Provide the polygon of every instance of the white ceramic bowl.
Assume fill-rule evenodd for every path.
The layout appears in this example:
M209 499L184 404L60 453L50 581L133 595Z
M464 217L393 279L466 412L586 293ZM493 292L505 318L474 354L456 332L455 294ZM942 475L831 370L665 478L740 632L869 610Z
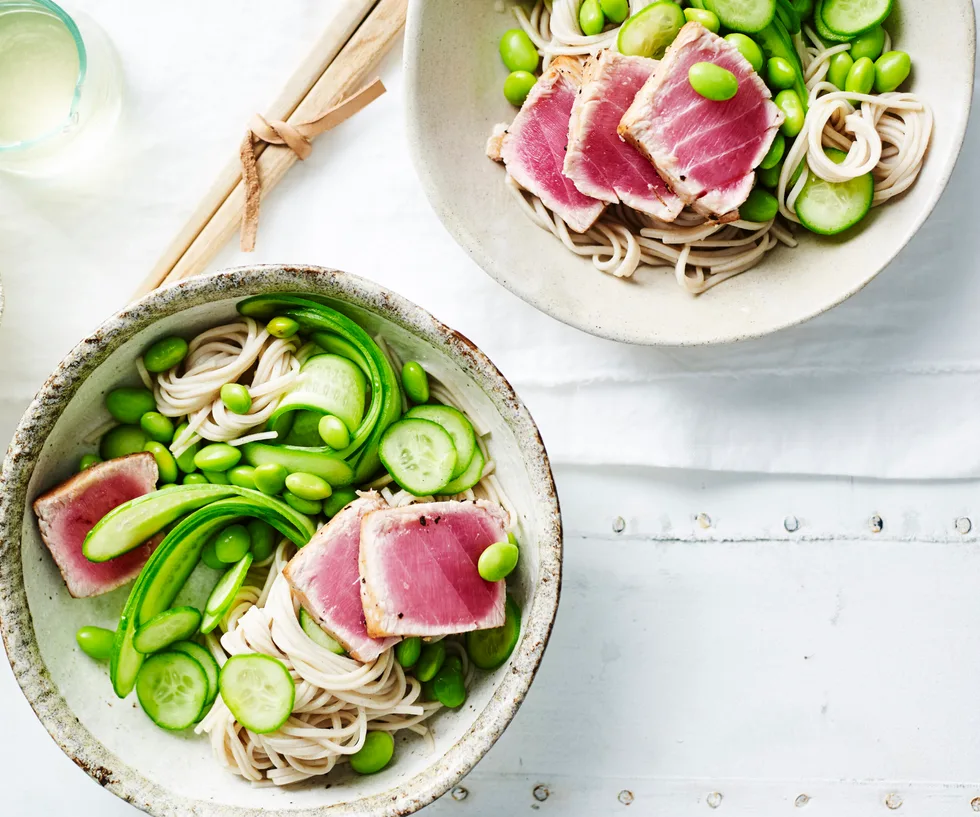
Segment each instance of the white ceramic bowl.
M541 659L557 608L561 574L561 526L556 494L546 453L531 417L502 375L472 343L408 301L362 278L314 268L259 267L233 270L159 291L112 318L73 350L42 388L18 427L0 476L0 627L14 674L43 725L65 752L104 787L153 815L203 814L242 817L273 812L292 815L403 815L415 811L442 794L472 768L504 730L522 702ZM522 637L510 661L495 673L479 674L466 704L459 711L443 711L435 720L435 751L430 753L421 739L397 738L396 761L380 774L361 778L343 769L328 780L284 789L255 788L220 768L212 759L207 738L166 733L153 725L133 700L119 701L112 693L106 668L82 655L74 643L74 631L84 623L114 627L129 588L93 599L71 599L38 534L30 504L37 495L72 474L81 453L92 449L83 440L108 417L101 405L104 392L125 380L133 381L135 357L153 340L177 331L184 335L233 317L237 301L254 293L304 291L336 299L344 310L375 332L381 330L396 349L462 390L476 415L491 431L490 446L501 478L521 517L522 560L513 590L523 609Z
M552 236L530 223L505 189L503 168L485 158L484 145L494 123L511 121L515 111L502 97L501 88L506 72L497 51L500 34L516 25L511 11L512 1L476 0L411 0L406 38L407 108L409 140L417 170L432 205L451 234L494 279L539 310L589 333L624 342L657 345L689 345L730 342L766 334L805 321L835 306L861 289L899 253L932 211L950 176L962 144L972 99L975 50L975 28L973 0L899 0L888 26L898 47L911 53L914 62L913 89L930 103L937 119L934 136L922 174L907 196L876 210L863 227L845 241L804 235L799 249L776 248L760 266L695 298L685 293L665 269L641 271L629 282L597 272L589 259L574 257Z

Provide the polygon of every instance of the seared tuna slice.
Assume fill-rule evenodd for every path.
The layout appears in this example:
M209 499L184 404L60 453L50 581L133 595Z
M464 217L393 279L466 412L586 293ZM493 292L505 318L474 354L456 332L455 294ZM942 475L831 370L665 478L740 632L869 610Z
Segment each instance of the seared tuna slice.
M59 486L35 500L33 507L38 520L40 533L63 577L69 593L76 598L95 596L109 592L125 584L137 576L159 540L153 541L106 562L94 563L84 557L82 547L86 535L107 513L123 503L154 491L158 477L158 468L152 453L137 453L97 464L77 474Z
M668 222L674 221L683 209L684 202L670 191L651 162L633 146L622 139L617 130L621 120L639 91L657 68L659 62L644 57L624 56L612 50L605 50L587 64L583 86L574 103L570 124L568 149L564 162L564 173L583 194L614 204L619 202Z
M490 544L506 540L508 517L499 505L483 501L465 502L448 501L384 509L367 515L362 523L360 556L361 594L368 632L372 635L437 636L502 626L505 618L505 582L486 582L480 577L477 566L480 555Z
M543 203L563 219L570 229L580 233L586 232L600 216L605 206L603 202L582 194L562 172L569 131L569 123L575 98L582 81L582 68L579 61L570 57L557 57L533 87L504 139L501 154L510 175L524 188L540 198Z
M698 23L692 22L684 26L655 73L639 92L620 123L619 132L649 158L672 190L702 215L725 222L737 220L739 207L746 199L754 184L754 170L766 155L784 118L763 81L734 45L709 31ZM725 102L711 101L699 95L689 83L689 69L700 61L714 63L732 72L739 81L739 89L735 97Z
M312 540L291 559L283 571L286 580L304 608L356 659L365 663L373 661L400 638L376 639L368 636L359 587L358 559L361 525L364 515L386 506L378 494L370 493L351 503L315 534Z

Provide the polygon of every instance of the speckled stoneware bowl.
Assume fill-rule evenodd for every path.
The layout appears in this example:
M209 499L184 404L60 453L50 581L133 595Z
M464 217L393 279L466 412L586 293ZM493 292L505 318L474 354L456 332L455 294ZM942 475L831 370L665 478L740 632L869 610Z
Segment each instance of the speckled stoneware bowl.
M331 815L404 815L421 808L449 789L479 761L511 721L525 696L541 660L556 613L560 588L562 543L559 508L547 455L531 416L500 372L472 343L408 301L364 279L339 272L314 268L268 266L231 270L154 293L110 319L74 349L45 384L20 423L3 467L0 497L0 626L14 674L42 723L66 754L103 786L140 809L155 815ZM236 301L256 293L304 291L337 299L343 309L376 333L379 329L401 354L417 360L459 389L491 432L490 445L503 483L519 512L522 558L514 591L523 608L522 637L509 663L493 674L480 674L462 709L440 713L435 721L435 752L417 738L398 738L395 761L381 774L360 778L343 769L328 781L282 789L253 787L215 765L206 738L156 729L133 700L119 701L112 693L106 668L87 658L74 646L74 632L82 623L113 627L129 588L91 600L71 599L39 536L29 503L40 493L71 474L81 454L93 448L84 439L108 417L101 404L105 391L123 382L135 382L134 360L152 340L174 333L187 334L233 317Z
M500 35L517 24L511 10L514 0L411 0L406 37L407 132L416 168L431 204L449 231L483 269L506 288L545 313L592 334L624 342L655 345L691 345L730 342L764 335L809 319L837 305L864 287L899 253L933 210L952 172L963 141L972 100L975 48L975 28L973 0L898 0L888 26L898 47L911 53L915 69L911 88L929 102L937 120L925 169L908 195L876 210L861 228L843 241L804 235L799 249L776 248L759 267L694 298L677 286L671 269L640 270L632 280L620 280L597 271L589 259L578 258L527 219L504 185L504 169L484 156L485 143L495 123L511 121L516 113L500 92L507 73L497 52Z

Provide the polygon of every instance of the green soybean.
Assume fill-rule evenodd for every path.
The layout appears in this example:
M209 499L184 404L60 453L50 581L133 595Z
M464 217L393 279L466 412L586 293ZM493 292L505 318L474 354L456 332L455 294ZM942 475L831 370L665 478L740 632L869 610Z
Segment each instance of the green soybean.
M256 487L254 477L255 468L248 465L240 465L230 469L227 473L229 483L240 487L254 490Z
M283 316L279 316L271 319L266 326L268 332L275 337L285 339L291 338L297 334L300 328L299 324L293 319Z
M254 563L261 563L270 557L275 550L277 534L276 530L269 524L261 520L252 520L247 525L247 529L250 539Z
M769 192L758 187L751 191L746 201L740 206L739 211L740 218L745 221L759 223L767 222L774 219L779 209L778 200Z
M104 461L135 453L142 452L147 441L145 433L136 425L120 425L109 430L102 438L100 445L100 455Z
M174 336L159 340L153 344L143 353L143 364L150 373L161 373L167 371L181 363L188 353L188 343L182 338Z
M839 89L844 90L847 78L850 71L854 64L854 58L847 52L842 52L833 56L830 61L827 77L828 81Z
M885 41L885 31L880 25L874 28L865 32L854 39L851 43L850 55L853 60L858 60L865 57L874 61L878 59L882 54Z
M783 163L781 160L775 167L766 169L759 169L757 172L757 177L759 184L766 188L773 189L777 188L782 169Z
M727 101L735 97L738 91L738 81L733 73L713 63L707 62L694 63L689 70L689 81L693 89L704 98L720 102Z
M241 451L237 448L226 443L212 443L199 450L194 458L195 465L203 471L226 471L238 464L241 458Z
M270 463L257 466L253 473L253 478L256 488L263 493L272 496L280 494L283 490L288 472L286 468L279 464Z
M335 490L331 496L323 502L323 513L328 517L333 517L351 502L357 498L356 492L350 488L340 488Z
M411 637L405 639L397 644L395 648L396 659L401 666L405 668L411 668L416 664L420 656L422 644L420 637Z
M515 28L505 32L499 43L499 53L504 64L510 72L523 71L532 73L537 70L539 62L539 55L536 47L526 32L519 28Z
M155 410L156 404L152 392L144 388L134 388L124 387L110 391L105 398L105 405L111 415L121 423L132 425L138 424L143 414Z
M200 442L196 442L177 458L177 463L180 470L185 473L190 473L197 470L194 461L196 454L200 447ZM175 441L181 439L188 427L188 423L182 423L176 430L174 436Z
M789 89L780 92L775 99L775 103L784 114L785 120L781 128L782 133L789 138L794 138L802 131L805 120L805 113L799 96L795 90Z
M335 450L344 450L350 443L350 433L343 421L333 415L328 414L319 419L318 426L318 432L322 440L329 446Z
M179 475L177 462L167 447L162 443L155 441L149 441L145 445L143 450L152 453L157 464L160 481L166 484L176 483Z
M858 94L868 94L873 89L874 85L876 72L874 63L868 58L861 58L854 63L849 72L845 84L844 89L846 92Z
M908 53L901 51L890 51L878 58L875 64L875 76L874 89L879 93L887 93L897 90L906 80L909 76L911 71L911 59Z
M534 74L524 71L515 71L508 75L504 82L503 89L504 96L510 103L516 107L521 107L537 80Z
M770 169L776 166L783 160L787 145L785 136L781 133L777 133L772 145L770 149L758 167L764 170Z
M592 36L600 34L603 30L605 26L605 16L600 5L599 0L584 0L579 10L579 23L582 33L587 36Z
M94 454L87 454L82 456L79 463L79 471L83 471L103 461L100 457Z
M478 560L478 573L486 582L497 582L507 577L516 567L519 557L519 548L508 542L499 542L491 545L484 550Z
M425 643L421 648L420 655L415 667L415 677L422 682L431 681L441 668L446 658L446 651L444 641Z
M699 23L713 33L718 33L721 25L719 19L715 13L711 11L694 8L685 8L684 15L688 22L695 22Z
M185 475L182 480L182 484L189 485L208 484L208 479L201 473L194 472Z
M466 701L466 691L461 668L461 664L451 663L448 658L445 664L436 675L432 682L432 693L440 703L449 708L458 708Z
M331 495L332 491L331 486L322 478L313 474L301 472L296 472L288 475L285 482L287 489L302 499L312 501L321 501Z
M515 546L519 545L517 538L513 532L508 532L507 537L507 541L511 544L515 545Z
M172 441L174 436L175 428L173 421L168 417L156 411L150 411L145 413L140 417L139 424L146 435L152 440L169 445Z
M628 0L600 0L600 6L606 18L611 22L618 25L624 22L628 17L630 13L630 6Z
M767 71L768 83L771 88L778 90L782 90L792 88L796 81L796 71L789 61L781 57L774 57L769 59L767 66Z
M761 71L764 66L764 55L760 47L753 39L742 33L731 33L725 36L725 40L734 45L757 73Z
M208 567L215 570L223 571L229 566L218 558L216 550L216 537L212 537L206 544L201 553L201 561Z
M232 524L220 531L214 538L216 557L226 564L233 564L238 562L249 552L251 541L248 531L243 524Z
M243 385L236 383L229 383L223 385L220 390L220 398L225 407L231 412L238 415L244 415L248 413L252 406L252 398L247 388Z
M116 632L96 626L83 626L76 633L76 641L80 649L87 655L96 660L109 660Z
M283 500L295 510L309 516L315 516L321 513L322 509L322 502L305 499L286 489L282 496Z
M394 751L394 740L391 734L385 731L370 731L366 734L364 743L360 750L351 755L349 761L350 766L355 772L365 775L377 773L386 767L391 761Z
M430 394L427 374L421 365L415 361L409 361L404 364L402 371L402 383L406 394L411 401L416 404L423 404L428 402Z
M202 470L202 473L211 484L227 485L231 483L226 473L221 471Z

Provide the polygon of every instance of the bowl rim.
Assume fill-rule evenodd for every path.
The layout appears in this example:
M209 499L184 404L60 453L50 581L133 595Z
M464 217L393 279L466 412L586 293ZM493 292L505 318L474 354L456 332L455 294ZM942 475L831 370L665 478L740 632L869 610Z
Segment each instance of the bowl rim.
M415 812L447 791L475 766L508 726L523 701L540 664L555 619L561 587L562 531L559 503L547 452L530 413L500 371L469 339L441 323L423 308L367 279L340 271L312 266L257 265L235 268L193 279L151 293L111 317L69 353L43 385L18 424L0 474L0 630L14 675L39 720L62 750L98 783L140 810L158 817L205 813L227 817L260 817L270 810L217 804L180 795L148 779L103 746L75 716L53 682L41 657L24 586L21 541L29 480L50 432L83 381L122 344L158 320L208 302L263 293L302 291L333 297L376 314L419 337L448 356L483 390L516 438L532 489L532 502L538 514L539 567L524 631L510 665L483 711L446 754L412 778L384 792L355 800L324 806L286 811L294 817L351 815L389 817Z
M480 250L475 235L458 216L458 210L449 198L444 196L429 158L431 153L424 144L417 100L424 91L421 86L419 62L424 0L409 0L404 57L406 130L411 158L429 204L452 237L481 268L499 284L544 314L589 334L610 340L636 345L662 347L697 347L722 345L760 338L805 323L843 303L863 289L893 262L912 240L932 213L946 189L961 155L973 104L976 58L976 9L972 0L960 0L965 7L969 6L967 40L970 64L963 90L966 106L962 123L953 134L952 149L945 168L924 206L902 239L881 256L876 270L866 273L845 291L821 301L802 313L759 329L717 335L709 338L651 337L639 331L623 331L614 320L598 325L577 314L557 311L551 308L549 300L533 288L527 289L520 286L521 277L510 275L511 271L489 254Z

